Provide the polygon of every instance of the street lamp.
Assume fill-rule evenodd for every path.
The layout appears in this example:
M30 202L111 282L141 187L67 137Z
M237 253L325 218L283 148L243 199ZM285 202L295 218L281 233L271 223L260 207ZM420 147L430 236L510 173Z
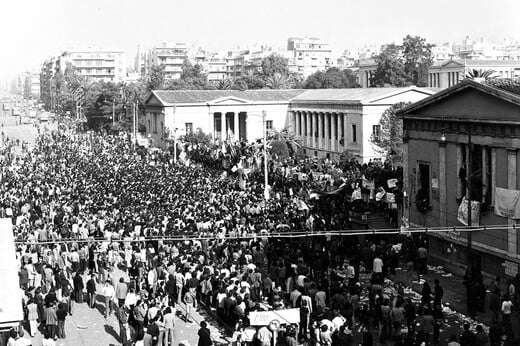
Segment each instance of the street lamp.
M467 215L467 222L470 229L472 225L472 210L471 187L471 179L473 175L472 168L472 140L471 127L468 127L468 131L462 131L458 130L452 132L462 134L467 136L468 145L467 164L466 180L467 188L467 194L466 192L468 202ZM468 271L471 270L472 260L472 231L467 232L467 267ZM446 141L446 137L444 129L442 129L441 137L441 141L444 142Z

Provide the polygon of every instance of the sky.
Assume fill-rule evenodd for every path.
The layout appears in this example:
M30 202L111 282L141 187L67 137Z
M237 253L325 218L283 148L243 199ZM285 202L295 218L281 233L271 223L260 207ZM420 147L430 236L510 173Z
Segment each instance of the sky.
M401 41L406 34L424 36L429 42L436 43L462 40L465 36L486 38L499 41L505 38L520 39L519 0L391 0L198 0L0 0L0 36L3 47L0 57L0 79L11 78L18 73L30 69L39 69L44 60L71 47L93 46L123 49L127 56L127 65L132 65L138 44L148 49L162 42L183 42L191 46L201 46L209 49L224 50L262 43L284 48L288 37L312 36L324 39L336 50Z

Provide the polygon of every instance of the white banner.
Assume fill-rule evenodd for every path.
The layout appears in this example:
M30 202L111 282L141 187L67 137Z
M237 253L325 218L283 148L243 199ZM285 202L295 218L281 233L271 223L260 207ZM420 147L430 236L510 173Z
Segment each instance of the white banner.
M249 315L250 325L255 326L264 326L268 325L273 321L277 321L281 324L300 324L300 315L299 308L294 309L288 309L272 311L258 311L250 312Z
M495 192L495 213L500 216L515 219L520 219L520 191L518 190L505 189L496 187Z

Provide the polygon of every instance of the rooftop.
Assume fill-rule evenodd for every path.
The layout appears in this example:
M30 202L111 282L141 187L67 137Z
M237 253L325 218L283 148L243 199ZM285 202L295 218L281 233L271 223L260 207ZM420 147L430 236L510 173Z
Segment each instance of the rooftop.
M289 101L304 92L306 90L299 89L277 90L259 89L261 90L247 90L243 91L237 90L156 90L152 92L164 103L170 104L181 103L204 103L227 97L232 97L255 102L263 101L272 102L278 102Z

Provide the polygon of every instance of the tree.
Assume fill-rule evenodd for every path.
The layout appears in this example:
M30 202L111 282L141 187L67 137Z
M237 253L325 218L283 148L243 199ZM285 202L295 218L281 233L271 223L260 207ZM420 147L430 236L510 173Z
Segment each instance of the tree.
M489 69L490 70L475 69L471 69L467 68L465 72L465 79L469 79L474 80L480 82L495 79L499 76L498 75L496 71Z
M401 46L394 44L390 44L385 46L380 54L375 57L375 59L377 66L376 70L370 80L371 86L375 87L394 86L398 87L405 86L408 84L407 76L404 69L404 64L402 60L402 55Z
M418 36L413 36L408 35L403 39L402 50L404 61L404 70L408 77L409 82L415 85L423 87L428 85L428 70L431 66L433 62L432 51L432 45L427 43L425 39Z
M274 53L262 59L261 68L261 73L264 78L267 78L272 76L275 74L285 75L289 75L290 73L288 65L288 59L278 54Z
M393 43L384 46L382 52L375 57L377 67L371 79L371 86L381 87L386 86L394 86L398 87L408 85L427 86L428 78L428 70L432 64L432 53L431 51L432 45L427 43L425 39L418 36L413 36L407 35L403 40L402 46Z
M263 77L258 73L249 72L234 79L234 83L233 88L235 90L260 89L264 88L266 87L266 83Z
M265 82L266 87L270 89L288 89L293 87L294 85L293 81L291 80L290 75L285 75L278 73L274 73L274 74L268 77L266 77Z
M332 67L323 72L321 71L316 72L308 77L303 84L303 88L307 89L336 88L350 88L359 87L356 80L356 77L353 72L349 69L341 70L335 67Z
M165 75L164 66L160 65L152 65L151 68L150 74L147 80L147 83L146 88L149 93L153 90L159 90L163 88L165 81Z
M396 112L410 103L401 102L395 104L383 112L383 113L379 122L379 134L372 134L371 139L372 144L375 146L377 151L385 155L388 160L395 166L400 166L403 160L402 145L403 129L402 120L396 116Z

